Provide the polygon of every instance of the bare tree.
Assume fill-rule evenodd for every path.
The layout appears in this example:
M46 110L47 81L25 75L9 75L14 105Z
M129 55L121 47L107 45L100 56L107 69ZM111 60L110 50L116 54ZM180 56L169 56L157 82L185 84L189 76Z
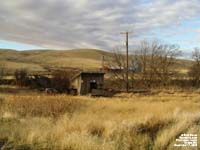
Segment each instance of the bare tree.
M126 70L125 72L126 66L126 59L124 54L120 51L120 47L116 47L112 52L111 56L107 59L106 60L106 65L108 69L112 75L112 77L119 80L124 83L126 83Z
M62 93L67 91L70 87L70 82L72 78L77 72L72 70L70 71L58 70L53 72L51 81L52 83L52 87L56 89L58 92Z
M16 82L17 85L22 86L28 85L27 84L28 78L28 74L26 69L18 69L20 70L17 69L14 74Z
M139 58L142 65L142 78L143 80L147 80L150 82L147 84L151 84L156 80L160 80L159 84L160 83L166 84L169 78L172 73L172 71L170 71L170 67L175 63L175 59L178 55L182 54L181 53L178 46L176 45L163 44L156 40L153 41L142 41L139 47L138 46L137 54Z
M168 81L169 77L175 72L170 71L170 67L176 62L176 60L175 58L181 54L181 53L178 46L176 45L170 45L166 44L162 45L163 44L159 45L158 44L158 49L156 55L156 59L157 63L156 64L155 73L156 73L158 78L160 78L160 79L163 83L167 83L165 82Z
M196 64L200 65L200 48L195 48L192 56L196 63Z
M126 77L126 73L127 65L126 56L121 49L123 48L119 47L115 47L112 52L109 58L106 59L106 63L105 64L109 71L111 75L111 78L120 81L120 83L119 83L121 88L125 88L127 82ZM135 72L138 72L140 66L141 66L138 61L140 61L132 54L129 55L129 60L128 77L129 81L128 79L129 88L131 84L133 88L134 76Z
M5 72L4 68L0 68L0 80L2 80L5 74Z
M190 68L188 74L190 78L191 76L193 83L194 86L199 85L200 81L200 50L199 48L195 48L193 54L194 63L193 64Z
M0 80L2 80L5 75L5 67L4 69L5 64L1 62L0 65Z
M176 57L180 55L181 51L179 50L179 46L175 45L165 44L162 43L157 40L149 41L145 41L144 39L137 48L132 55L131 54L128 59L133 60L128 62L132 63L137 60L137 64L139 65L138 71L139 70L140 77L145 85L147 86L151 86L156 83L155 82L156 80L160 84L166 85L169 80L171 75L175 72L170 69L176 61ZM107 60L107 65L109 69L110 69L112 73L114 78L120 80L122 84L123 83L126 83L126 59L125 54L121 52L119 47L118 47L113 50L111 57ZM135 70L134 65L136 64L130 64L128 65L133 67L128 68L129 72L129 81L132 81L132 87L134 84L134 78Z
M147 64L149 56L150 48L149 42L148 42L144 40L144 41L141 42L139 46L137 52L136 50L136 55L138 55L140 61L142 66L142 74L143 78L145 78L147 70Z
M132 58L130 66L129 74L131 81L131 88L134 88L135 87L135 83L136 79L135 81L135 75L139 73L141 73L142 66L141 68L142 65L141 62L138 58L136 54L134 55L133 53L133 57L132 55L131 60Z

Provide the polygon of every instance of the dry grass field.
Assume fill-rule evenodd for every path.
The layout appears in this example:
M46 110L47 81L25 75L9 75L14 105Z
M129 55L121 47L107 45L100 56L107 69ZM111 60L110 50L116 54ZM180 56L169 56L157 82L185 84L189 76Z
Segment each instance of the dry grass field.
M24 89L20 90L14 87L2 87L0 93L0 139L6 143L5 147L12 149L18 149L59 150L172 150L177 149L173 145L180 134L185 133L197 134L200 137L200 100L198 91L188 92L170 90L166 91L155 92L151 95L131 94L119 94L112 98L96 98L88 96L47 95ZM190 150L193 148L183 147L176 150ZM200 142L200 138L198 138L198 142ZM198 144L198 150L200 147Z

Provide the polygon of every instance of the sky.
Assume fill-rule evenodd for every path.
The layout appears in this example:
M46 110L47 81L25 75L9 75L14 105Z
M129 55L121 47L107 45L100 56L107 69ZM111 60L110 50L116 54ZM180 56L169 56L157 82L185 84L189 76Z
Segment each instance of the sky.
M91 0L14 0L1 0L0 9L0 48L6 48L22 50L35 49L64 49L91 48L109 50L118 45L122 45L124 43L125 37L119 33L127 30L131 32L129 41L132 46L138 45L144 39L148 40L157 39L161 40L169 44L178 44L186 53L192 51L194 47L200 47L200 0L97 0L99 1Z

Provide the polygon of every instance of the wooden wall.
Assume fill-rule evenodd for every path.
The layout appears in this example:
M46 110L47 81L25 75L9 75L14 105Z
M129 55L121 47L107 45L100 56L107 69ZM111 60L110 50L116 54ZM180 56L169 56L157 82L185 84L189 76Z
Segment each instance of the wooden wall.
M89 73L91 74L82 74L80 75L75 79L74 80L72 83L73 87L76 89L77 89L78 94L80 95L84 95L90 93L90 82L94 80L95 80L99 89L100 85L103 85L104 83L104 74L93 74Z

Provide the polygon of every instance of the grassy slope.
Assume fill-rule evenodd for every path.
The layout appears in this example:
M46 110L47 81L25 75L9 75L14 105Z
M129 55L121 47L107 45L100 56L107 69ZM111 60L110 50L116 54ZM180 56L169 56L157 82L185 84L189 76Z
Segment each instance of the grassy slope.
M100 68L101 66L102 55L108 56L111 53L103 51L92 49L88 49L66 50L34 50L24 51L6 50L0 49L0 66L2 65L11 70L14 70L18 68L25 68L29 70L30 71L44 71L44 66L57 67L72 67L76 68L93 69ZM191 66L191 61L185 60L177 60L177 62L173 69L179 70L180 71L184 73L186 72L189 66Z
M32 71L44 71L43 67L45 66L58 67L68 67L87 68L85 69L92 68L90 69L98 68L102 65L101 64L102 55L109 55L109 53L103 51L91 49L68 50L56 50L58 51L50 50L36 50L24 51L6 50L2 50L1 48L0 53L0 65L2 65L12 70L19 68L26 68Z

